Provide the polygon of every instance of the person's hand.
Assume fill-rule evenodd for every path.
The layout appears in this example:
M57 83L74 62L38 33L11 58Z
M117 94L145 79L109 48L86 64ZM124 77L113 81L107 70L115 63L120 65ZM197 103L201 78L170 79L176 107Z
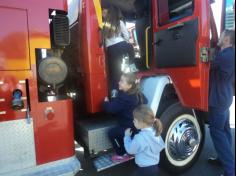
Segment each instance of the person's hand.
M129 128L125 130L125 136L131 136L132 134L131 128Z
M107 97L105 97L104 100L105 102L109 102L109 98Z

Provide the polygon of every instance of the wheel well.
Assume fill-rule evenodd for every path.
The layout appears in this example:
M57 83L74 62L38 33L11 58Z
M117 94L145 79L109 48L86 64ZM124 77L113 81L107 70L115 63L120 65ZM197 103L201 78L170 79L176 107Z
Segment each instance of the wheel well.
M158 107L156 116L159 117L160 117L165 110L166 108L175 103L179 101L178 95L176 93L174 86L171 84L167 84L165 87L163 92L162 95L159 105L159 107Z
M160 117L165 110L167 108L173 104L179 101L180 101L173 85L174 84L167 84L164 89L160 102L159 107L158 106L156 117ZM204 123L208 124L208 112L201 111L199 110L195 110L195 111L197 118L203 120Z
M208 112L201 111L199 110L195 110L195 111L197 118L203 120L204 123L208 124Z

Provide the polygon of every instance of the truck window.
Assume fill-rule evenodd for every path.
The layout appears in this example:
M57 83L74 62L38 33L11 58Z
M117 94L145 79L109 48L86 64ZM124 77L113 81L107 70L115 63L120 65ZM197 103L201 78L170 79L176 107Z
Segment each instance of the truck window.
M192 15L194 11L194 0L160 0L158 1L159 21L159 25L164 25L180 19Z

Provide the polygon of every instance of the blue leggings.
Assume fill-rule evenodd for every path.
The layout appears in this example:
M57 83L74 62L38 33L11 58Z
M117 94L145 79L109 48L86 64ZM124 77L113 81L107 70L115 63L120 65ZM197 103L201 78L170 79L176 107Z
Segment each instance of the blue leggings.
M111 129L110 129L108 133L109 138L116 153L121 156L122 154L123 156L126 152L124 147L124 143L123 141L124 135L126 128L127 127L116 127Z

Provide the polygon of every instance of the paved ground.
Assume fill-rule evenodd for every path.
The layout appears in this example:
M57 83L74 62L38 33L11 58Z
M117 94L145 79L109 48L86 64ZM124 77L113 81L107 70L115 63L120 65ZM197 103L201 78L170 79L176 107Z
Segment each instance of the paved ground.
M185 173L180 176L217 176L222 173L222 168L211 166L206 161L209 156L214 156L215 154L214 147L213 147L211 139L210 139L208 127L206 125L206 136L205 143L202 154L196 164L189 170ZM81 171L75 176L127 176L134 171L135 167L134 161L131 161L121 165L113 167L104 171L97 173L91 161L87 159L85 159L83 155L83 150L82 152L81 148L76 150L78 150L78 157L81 162L82 166L82 167ZM232 127L232 131L234 143L233 148L234 154L235 156L235 102L232 106L231 111L231 120L230 122ZM159 176L170 176L168 173L163 170L161 170Z

